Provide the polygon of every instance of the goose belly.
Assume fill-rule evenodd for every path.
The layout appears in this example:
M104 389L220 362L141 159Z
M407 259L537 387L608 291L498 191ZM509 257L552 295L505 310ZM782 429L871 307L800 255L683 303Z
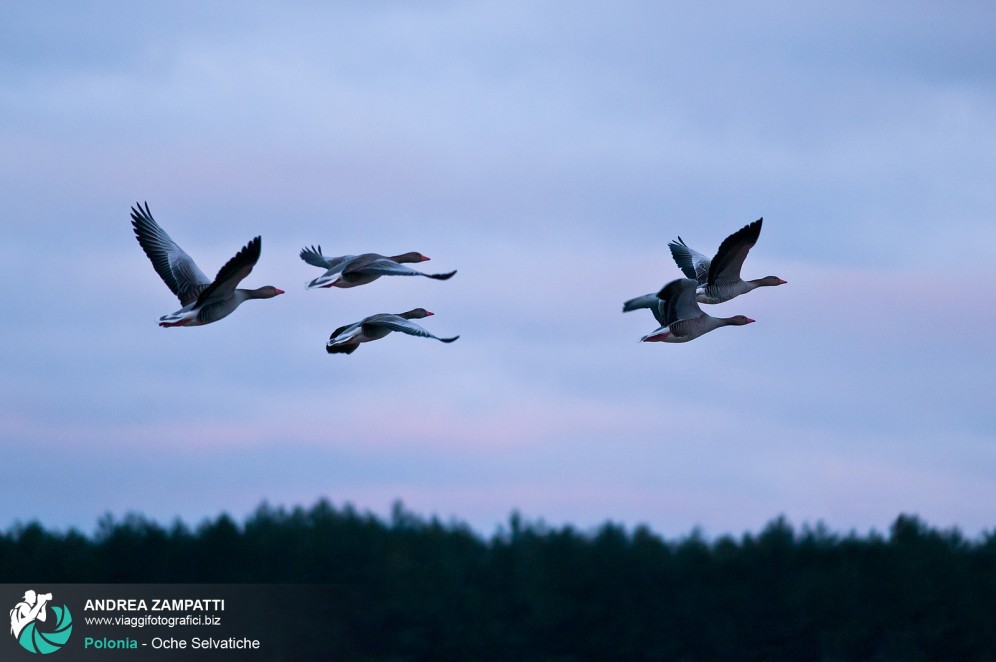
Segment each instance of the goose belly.
M742 282L724 285L703 286L697 289L696 294L696 301L701 304L718 304L730 300L747 292L751 289L746 282Z

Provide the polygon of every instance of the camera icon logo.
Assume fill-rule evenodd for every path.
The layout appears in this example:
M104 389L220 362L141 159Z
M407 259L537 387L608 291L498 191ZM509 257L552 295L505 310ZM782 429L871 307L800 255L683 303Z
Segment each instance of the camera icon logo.
M48 654L59 650L67 643L72 633L72 616L66 604L60 606L52 604L53 595L49 593L40 594L33 590L27 590L20 601L10 611L10 632L22 647L31 653ZM53 618L49 619L50 611Z

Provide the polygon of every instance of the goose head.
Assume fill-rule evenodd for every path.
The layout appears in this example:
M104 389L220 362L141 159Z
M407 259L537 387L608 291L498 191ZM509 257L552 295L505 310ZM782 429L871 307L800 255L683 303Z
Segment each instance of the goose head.
M406 319L422 319L429 316L435 314L423 308L417 308L400 314L398 315Z
M250 291L250 297L258 299L268 299L285 293L284 291L271 285L267 285Z
M392 260L399 263L415 263L428 261L430 258L418 252L413 251L391 257Z

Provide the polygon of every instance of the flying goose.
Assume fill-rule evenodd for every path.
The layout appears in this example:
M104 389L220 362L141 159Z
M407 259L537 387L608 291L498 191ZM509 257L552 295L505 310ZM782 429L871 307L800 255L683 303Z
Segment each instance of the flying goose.
M357 349L360 343L369 342L383 338L394 330L415 336L432 338L448 344L456 340L460 337L438 338L410 320L415 319L422 319L434 314L421 307L397 315L384 313L372 315L358 322L337 328L331 334L326 346L327 352L331 354L339 353L350 354Z
M740 315L728 318L718 318L705 314L700 308L696 300L697 281L690 279L677 279L664 286L658 294L658 306L654 316L659 316L661 327L640 339L644 342L666 342L675 343L688 342L717 328L730 325L740 326L753 323L753 319Z
M457 271L441 274L426 274L415 270L402 264L423 262L431 259L417 252L411 252L389 257L374 253L368 253L355 256L349 255L332 258L323 255L320 246L301 249L300 258L309 264L326 269L325 273L307 284L307 289L329 288L331 287L346 288L354 287L372 282L382 276L394 275L407 276L422 276L439 280L446 280L454 275Z
M788 283L775 275L746 281L741 278L741 269L748 253L758 240L764 218L760 218L725 238L712 260L688 247L680 237L675 241L669 242L669 247L676 263L686 276L697 281L698 285L696 300L700 303L712 304L724 302L763 286L775 286Z
M701 304L714 304L727 301L759 287L786 284L785 280L775 276L745 281L740 276L741 268L749 251L755 244L760 234L763 218L760 218L727 237L721 244L712 260L687 246L680 236L668 244L674 260L686 277L697 281L696 301ZM656 311L656 295L649 294L626 301L623 306L624 312L645 308ZM655 312L659 322L663 323Z
M173 313L159 317L160 327L195 326L215 322L229 315L246 300L272 298L285 292L271 285L251 290L236 287L248 275L260 257L261 237L255 237L222 267L213 281L206 277L189 255L178 246L153 218L146 201L144 208L139 204L131 209L132 224L137 240L164 282L178 298L183 308Z

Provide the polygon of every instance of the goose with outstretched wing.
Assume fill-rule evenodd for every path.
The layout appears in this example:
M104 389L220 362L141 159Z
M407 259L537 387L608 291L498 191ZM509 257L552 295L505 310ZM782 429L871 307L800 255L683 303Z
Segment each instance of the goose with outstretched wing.
M311 265L326 269L325 273L309 282L306 289L332 288L350 288L369 283L383 276L422 276L437 280L446 280L452 277L457 271L439 274L427 274L406 266L406 263L418 263L431 259L418 252L410 252L393 256L385 256L374 253L367 253L359 255L348 255L330 258L324 255L320 247L311 246L300 251L301 259Z
M690 279L677 279L664 286L657 295L658 305L655 314L660 321L661 327L640 339L644 342L659 342L678 343L687 342L723 326L742 326L756 321L742 315L726 318L713 317L703 312L696 301L697 281Z
M144 207L140 203L131 209L132 225L138 242L152 263L155 270L178 299L183 307L176 312L160 317L159 326L164 327L205 325L219 320L230 314L245 301L252 299L268 299L285 292L271 285L251 290L237 287L249 275L261 254L261 237L255 237L221 268L214 280L207 278L192 259L154 220L146 202Z
M326 346L327 352L331 354L341 353L350 354L358 348L360 344L380 339L395 331L415 336L435 339L445 343L453 342L460 337L439 338L410 320L423 319L434 314L423 308L418 308L398 314L381 313L370 316L358 322L340 327L332 332Z
M699 304L714 304L724 302L760 287L782 285L788 282L776 276L744 281L741 276L741 269L750 250L758 240L764 218L760 218L725 238L712 259L687 246L681 237L669 243L669 248L675 262L687 278L697 281L696 299ZM625 301L623 308L624 312L647 308L656 314L657 294L648 294Z

